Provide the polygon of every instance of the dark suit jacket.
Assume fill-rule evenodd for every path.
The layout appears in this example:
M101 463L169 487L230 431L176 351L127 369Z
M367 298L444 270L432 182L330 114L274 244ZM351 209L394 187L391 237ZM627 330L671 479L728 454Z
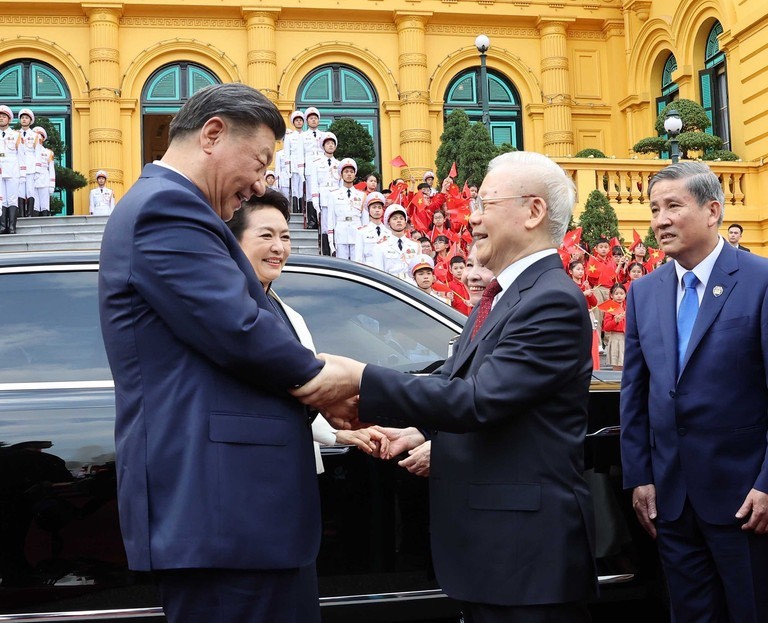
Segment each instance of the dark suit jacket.
M768 392L765 373L768 368L768 261L752 254L742 253L725 243L715 264L695 322L682 369L677 377L676 291L679 286L673 262L634 282L628 297L625 359L621 400L621 446L625 488L655 483L659 517L670 521L679 517L687 495L696 512L710 524L735 524L735 515L751 487L768 492Z
M470 318L453 355L434 376L415 377L369 365L364 372L360 395L360 419L388 424L393 413L415 426L439 429L431 450L430 491L433 559L440 584L449 596L466 601L505 605L546 604L582 600L594 594L595 578L592 555L593 515L590 495L583 479L583 445L587 424L587 408L591 369L591 326L583 294L566 274L557 255L543 258L524 271L503 295L472 342L469 338L476 312Z
M115 383L117 468L120 520L130 567L137 570L212 567L251 569L295 568L313 562L319 545L319 503L310 431L304 407L287 393L288 388L305 382L319 372L320 364L272 312L262 287L232 234L192 182L165 168L149 164L109 218L102 244L99 290L102 331Z

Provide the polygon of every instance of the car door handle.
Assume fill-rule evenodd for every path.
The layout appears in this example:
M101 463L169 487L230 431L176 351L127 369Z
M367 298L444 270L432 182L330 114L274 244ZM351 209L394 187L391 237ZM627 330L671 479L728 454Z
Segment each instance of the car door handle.
M619 426L609 426L600 429L592 433L587 434L586 437L590 438L591 437L601 438L602 437L611 437L620 435L621 427Z
M342 455L348 453L353 446L349 445L344 446L321 446L321 456L331 456Z

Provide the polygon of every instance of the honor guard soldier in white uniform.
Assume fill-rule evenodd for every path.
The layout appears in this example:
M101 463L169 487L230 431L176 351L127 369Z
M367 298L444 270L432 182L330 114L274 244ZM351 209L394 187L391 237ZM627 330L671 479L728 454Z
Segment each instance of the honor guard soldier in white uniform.
M356 162L350 158L345 158L339 164L342 181L342 186L331 191L328 212L328 233L331 252L344 259L353 259L355 252L356 230L363 225L362 217L364 193L354 188L354 181L357 170Z
M267 170L265 177L265 181L269 189L273 190L278 191L277 179L275 173L275 171L271 170Z
M337 137L331 132L325 132L322 139L323 152L315 157L311 161L306 163L307 172L311 171L307 176L309 190L314 204L320 207L320 217L321 251L323 255L331 255L328 237L328 209L331 198L331 191L340 187L341 181L339 167L339 162L334 156L337 145Z
M286 132L284 139L284 155L291 174L290 193L293 213L304 213L303 204L305 173L304 149L302 135L302 129L305 121L303 112L297 110L291 113L290 120L293 130Z
M288 199L290 199L290 181L291 177L290 170L290 166L286 154L285 149L281 149L275 153L274 164L277 180L277 186L279 191Z
M21 128L19 132L21 138L20 149L20 167L18 208L21 217L33 216L35 201L35 183L36 163L40 146L38 135L32 128L35 117L33 112L28 108L22 108L18 115Z
M390 231L386 239L379 242L374 249L373 266L407 281L412 281L409 269L409 263L422 252L420 244L406 237L405 232L407 221L407 214L405 208L398 204L391 204L384 213L384 222Z
M31 204L30 209L32 211L31 216L46 216L50 215L50 198L55 190L56 182L56 177L54 163L54 155L53 151L45 147L44 143L47 139L47 133L44 128L38 126L33 128L34 133L38 136L38 156L35 165L35 202Z
M98 187L90 191L90 215L110 215L115 205L115 200L113 191L105 186L107 178L107 173L103 170L98 170L96 176Z
M369 222L358 229L356 237L354 261L373 266L373 257L374 249L378 242L386 238L389 233L389 231L382 221L384 210L385 198L383 194L378 192L372 192L367 195L364 202L365 208L369 216Z
M315 158L323 153L322 143L323 139L323 133L319 128L320 113L316 107L309 107L304 112L308 129L302 133L302 138L304 150L305 174L306 181L304 198L306 210L306 227L312 229L318 228L318 216L317 211L319 204L313 200L312 188L317 186L313 179L313 170L310 164Z
M2 212L0 216L0 233L7 234L15 234L18 214L18 194L20 171L20 147L21 139L19 133L9 126L14 117L13 113L8 106L2 105L0 111L0 195L2 199Z

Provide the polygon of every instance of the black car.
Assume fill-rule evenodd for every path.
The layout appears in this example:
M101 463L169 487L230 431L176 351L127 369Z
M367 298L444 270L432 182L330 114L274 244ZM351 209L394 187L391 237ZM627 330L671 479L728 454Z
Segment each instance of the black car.
M161 618L150 574L128 571L118 524L113 437L114 389L99 329L97 299L97 252L0 254L0 570L0 621L70 621ZM325 471L319 478L322 499L323 535L318 565L323 621L399 621L457 616L459 607L439 590L430 563L427 482L388 462L377 460L348 447L323 448ZM319 352L333 352L410 373L428 373L440 366L466 319L447 305L380 271L346 261L321 257L293 256L275 286L281 297L305 317ZM634 520L627 494L621 490L618 444L618 387L616 375L596 376L591 394L589 435L586 444L589 481L595 495L598 521L597 553L604 600L642 597L653 586L656 569L655 554Z

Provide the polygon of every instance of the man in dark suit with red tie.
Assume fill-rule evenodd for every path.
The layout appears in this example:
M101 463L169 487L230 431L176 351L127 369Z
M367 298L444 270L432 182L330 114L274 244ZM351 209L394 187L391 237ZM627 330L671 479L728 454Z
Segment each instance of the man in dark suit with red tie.
M633 283L627 302L626 346L621 398L621 445L624 486L633 490L633 504L640 523L658 543L660 558L667 580L674 623L765 623L768 619L768 319L768 260L732 247L718 233L724 215L724 194L718 177L702 162L683 161L661 170L649 183L651 224L662 251L673 260Z
M595 594L596 576L592 552L593 514L591 498L583 477L583 450L591 369L591 326L583 293L564 272L556 250L567 228L575 196L573 184L560 167L539 153L513 152L492 160L471 219L478 261L496 274L470 318L451 358L433 376L417 377L336 357L328 358L348 367L350 378L360 379L359 420L394 426L410 425L439 431L432 442L430 476L431 529L434 564L439 583L448 595L462 602L466 623L525 622L575 623L590 620L585 602ZM311 382L297 393L310 404L321 401ZM355 418L353 411L335 405L328 409L340 418ZM406 445L392 438L390 453L397 454L423 440Z

